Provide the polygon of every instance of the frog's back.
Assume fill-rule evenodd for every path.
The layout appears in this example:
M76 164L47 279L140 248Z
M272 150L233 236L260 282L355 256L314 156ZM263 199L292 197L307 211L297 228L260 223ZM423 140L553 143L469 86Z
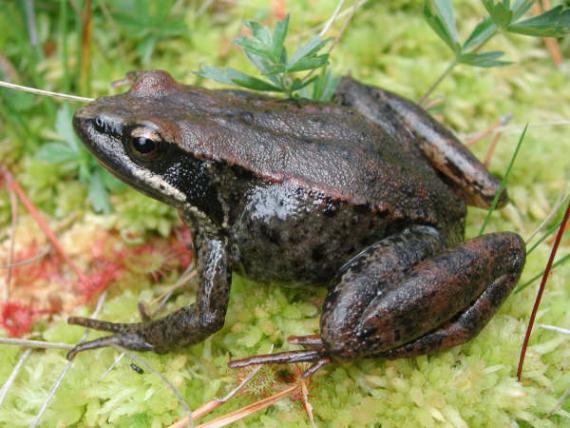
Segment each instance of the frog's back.
M439 225L464 218L464 203L438 176L415 145L409 143L409 138L396 142L381 129L350 109L334 104L305 102L286 100L280 101L247 93L232 91L214 91L192 88L185 95L185 102L195 110L191 121L184 122L183 143L188 149L204 157L220 160L244 169L271 183L289 182L321 193L326 197L352 205L365 205L374 211L410 222Z

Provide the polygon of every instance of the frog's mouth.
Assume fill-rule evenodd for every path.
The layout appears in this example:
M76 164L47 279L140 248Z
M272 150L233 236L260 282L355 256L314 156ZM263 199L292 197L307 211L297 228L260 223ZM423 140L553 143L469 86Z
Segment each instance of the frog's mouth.
M161 175L157 174L150 169L133 161L125 149L122 136L123 128L119 119L107 114L99 113L96 104L89 104L76 112L73 118L73 126L76 133L87 148L110 173L148 196L179 208L185 207L187 199L186 195L166 181Z

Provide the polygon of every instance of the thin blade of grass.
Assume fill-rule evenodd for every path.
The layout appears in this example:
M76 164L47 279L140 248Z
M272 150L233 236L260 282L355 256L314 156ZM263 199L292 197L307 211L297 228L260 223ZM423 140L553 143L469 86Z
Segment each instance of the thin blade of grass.
M502 193L505 189L508 183L509 178L515 161L517 157L527 132L528 127L528 123L527 123L520 137L516 146L512 157L508 166L505 174L502 180L499 188L488 211L483 223L478 234L479 236L483 234L489 222L491 215L496 208L499 200Z
M520 285L515 289L514 294L518 293L522 291L530 285L541 277L545 272L545 270L544 270L533 277L523 284ZM557 268L563 265L570 260L570 254L567 254L561 258L556 262L552 264L551 271L551 272L555 270Z
M82 102L87 103L91 102L95 100L94 98L90 98L49 91L16 84L0 80L0 86L9 89L16 90L22 92L26 92L31 93L37 95L46 96L54 98L59 98L71 101Z
M30 355L33 349L26 349L21 355L9 376L5 382L0 390L0 408L1 408L6 396L14 382L22 367Z

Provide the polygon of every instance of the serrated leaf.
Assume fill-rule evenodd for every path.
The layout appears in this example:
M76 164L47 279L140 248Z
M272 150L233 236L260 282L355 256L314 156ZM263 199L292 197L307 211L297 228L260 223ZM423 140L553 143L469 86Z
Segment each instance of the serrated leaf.
M516 21L524 15L532 6L534 2L534 0L516 0L511 9L513 12L513 16L512 21Z
M314 76L309 79L305 80L298 79L294 79L290 89L292 92L297 91L309 85L315 81L318 77L319 76Z
M287 69L290 70L294 68L297 62L303 58L315 55L318 51L324 47L328 40L322 40L319 36L315 36L311 39L304 45L295 51L295 52L290 59L287 64Z
M451 38L456 45L458 42L456 25L453 10L453 5L451 0L433 0L433 4L439 17L441 18L442 22Z
M493 21L489 16L483 20L476 26L462 46L462 50L466 51L477 48L491 38L496 32L497 28Z
M566 34L570 31L570 9L564 8L561 4L537 16L512 24L507 27L507 31L525 35L543 37L560 37Z
M41 146L36 153L35 157L40 160L52 163L56 163L73 161L77 161L78 153L73 150L70 146L64 143L56 142L51 142L53 143L48 143Z
M283 20L277 22L273 33L272 42L272 48L271 52L272 56L276 62L281 60L284 47L284 43L286 36L288 32L289 18L290 18L288 13Z
M490 52L478 53L474 53L462 54L458 59L460 63L469 65L477 67L490 68L488 67L503 66L511 63L508 61L503 61L498 59L503 56L505 52L499 51L488 51Z
M234 44L241 47L245 51L248 53L252 53L261 57L269 59L273 59L271 50L267 46L257 42L254 40L244 37L240 37L234 40Z
M229 77L228 72L228 68L220 68L216 67L204 66L199 70L198 74L203 77L207 79L213 80L218 82L230 85L232 84L232 80Z
M252 38L258 41L262 45L263 45L268 49L271 45L271 34L267 27L263 26L255 21L246 21L245 26L251 30L252 34Z
M274 85L270 83L246 74L240 72L240 76L232 77L232 82L240 86L250 89L254 90L263 91L282 92L283 89Z
M324 54L314 57L306 57L301 59L295 63L293 67L288 67L287 70L289 72L295 72L315 69L327 64L329 55L328 54Z
M449 32L444 22L440 16L434 13L431 7L429 0L425 0L423 13L425 19L428 24L440 38L443 42L444 41L453 52L458 53L460 50L460 45Z
M500 28L506 28L512 21L513 17L513 13L510 7L510 1L500 1L496 3L494 0L482 0L484 6L491 17L494 23Z

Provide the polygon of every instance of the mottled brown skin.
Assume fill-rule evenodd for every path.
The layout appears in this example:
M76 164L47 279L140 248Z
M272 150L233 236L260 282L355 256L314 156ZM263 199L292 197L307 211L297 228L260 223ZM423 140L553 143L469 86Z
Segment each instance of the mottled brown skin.
M114 174L144 193L177 207L193 231L200 285L195 303L160 319L131 324L120 324L75 317L68 322L110 332L114 335L79 345L68 354L113 344L136 350L162 352L201 341L223 326L233 270L256 280L323 285L330 287L323 309L320 334L291 339L309 349L231 362L233 368L254 363L309 361L316 362L309 374L333 359L368 357L396 358L434 352L463 342L478 334L516 284L524 263L524 242L514 233L486 234L463 244L465 202L487 208L499 188L497 180L446 130L415 104L393 94L344 77L331 104L297 100L279 100L242 91L208 90L179 84L163 71L132 73L132 89L125 94L102 98L77 111L74 118L75 130L92 153ZM500 197L500 206L507 201L506 193Z

